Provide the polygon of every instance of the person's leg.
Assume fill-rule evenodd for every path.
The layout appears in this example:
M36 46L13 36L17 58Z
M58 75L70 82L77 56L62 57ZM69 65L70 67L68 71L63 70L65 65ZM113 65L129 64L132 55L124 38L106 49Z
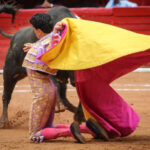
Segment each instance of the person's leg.
M50 114L45 126L43 127L45 128L54 126L52 125L53 123L55 111L55 108L56 102L55 102L52 107L51 110Z
M61 137L74 137L77 141L77 142L81 143L85 143L85 139L81 136L80 137L80 132L83 133L92 134L90 135L96 136L84 125L80 125L80 129L77 131L73 131L71 130L76 130L75 126L73 125L74 126L66 125L61 125L63 124L49 128L45 128L37 132L32 136L31 135L30 140L34 142L35 143L39 142L43 142L44 140L48 140L55 139Z
M52 123L54 115L53 110L54 112L54 107L56 100L56 92L55 88L48 75L44 75L32 70L27 69L29 70L27 70L29 80L31 87L33 95L32 107L31 110L29 122L29 132L31 136L42 129L46 126L46 124L47 122L50 127L52 124ZM50 116L51 118L48 117ZM49 123L48 121L49 119Z
M29 129L30 135L30 140L32 140L34 142L41 142L44 140L50 139L54 139L59 137L72 136L74 136L76 139L75 135L72 135L71 131L70 130L70 125L66 125L60 124L53 126L52 125L53 120L54 116L55 105L56 101L56 93L55 88L49 77L49 76L44 75L36 72L37 71L30 70L28 69L27 71L29 80L31 85L32 91L34 95L30 117ZM92 134L90 130L85 126L81 125L80 128L81 132L86 133Z

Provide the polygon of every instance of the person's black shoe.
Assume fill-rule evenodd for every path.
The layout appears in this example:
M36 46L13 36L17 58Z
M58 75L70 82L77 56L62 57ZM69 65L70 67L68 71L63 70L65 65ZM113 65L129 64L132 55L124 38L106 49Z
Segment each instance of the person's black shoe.
M97 136L95 137L101 139L105 141L109 141L109 137L105 129L101 126L95 121L92 119L88 119L86 122L86 126Z
M79 126L74 123L72 123L70 127L71 132L73 137L77 140L78 143L85 143L85 138L81 135Z

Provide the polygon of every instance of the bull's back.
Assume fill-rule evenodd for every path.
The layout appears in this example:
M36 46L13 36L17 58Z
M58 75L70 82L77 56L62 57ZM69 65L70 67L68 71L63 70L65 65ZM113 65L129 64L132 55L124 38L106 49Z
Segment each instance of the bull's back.
M6 57L5 66L6 64L7 63L14 62L16 65L21 66L26 53L24 53L23 48L25 43L33 43L38 40L37 39L35 35L32 27L25 27L23 28L17 32L15 34L11 40L11 43L7 54Z
M74 14L73 14L71 10L70 11L67 7L61 6L56 7L52 8L46 12L48 14L52 17L53 21L53 25L54 25L59 21L60 21L65 18L67 17L70 18L76 18Z

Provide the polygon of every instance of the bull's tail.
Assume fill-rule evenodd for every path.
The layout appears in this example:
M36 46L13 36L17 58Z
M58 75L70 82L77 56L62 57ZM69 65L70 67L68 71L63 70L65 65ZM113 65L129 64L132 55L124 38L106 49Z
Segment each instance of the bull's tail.
M7 38L11 39L14 35L15 34L10 34L3 32L0 28L0 34L6 37Z

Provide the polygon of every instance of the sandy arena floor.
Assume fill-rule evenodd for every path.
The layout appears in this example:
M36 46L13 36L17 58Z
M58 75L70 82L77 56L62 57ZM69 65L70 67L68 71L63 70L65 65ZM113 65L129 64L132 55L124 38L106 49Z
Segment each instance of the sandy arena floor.
M108 150L150 150L150 73L137 73L133 72L129 74L112 83L112 85L122 97L124 97L127 102L136 110L141 117L141 120L135 132L131 135L127 137L114 139L109 142L104 142L100 140L93 139L91 135L85 135L87 141L86 144L81 144L75 143L73 138L69 137L65 138L60 138L38 144L31 143L28 139L28 118L32 96L28 82L28 79L26 78L18 83L13 94L12 99L9 106L9 119L11 123L12 127L11 129L0 129L0 150L49 150ZM68 111L64 111L66 112L56 114L54 124L59 123L63 123L70 124L73 119L73 114ZM78 104L78 98L76 92L74 88L70 86L68 86L69 91L67 92L69 100L76 105ZM1 99L2 95L3 83L2 75L0 75L0 113L2 109L2 103Z

